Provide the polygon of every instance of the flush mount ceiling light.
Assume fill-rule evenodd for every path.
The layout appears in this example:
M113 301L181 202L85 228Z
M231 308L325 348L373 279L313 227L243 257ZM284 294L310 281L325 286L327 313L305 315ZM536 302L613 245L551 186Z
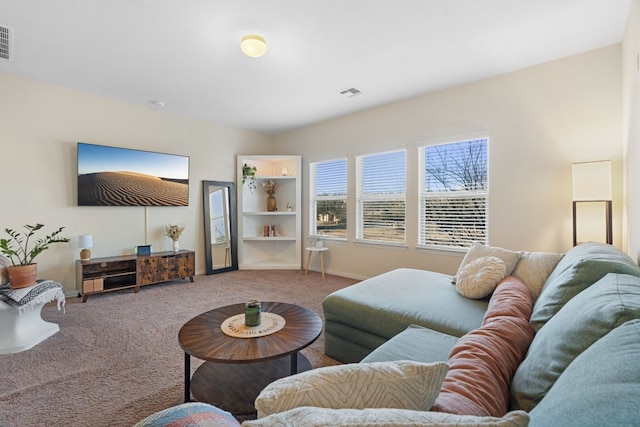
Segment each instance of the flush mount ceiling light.
M256 34L248 34L242 38L240 46L243 53L248 56L253 58L257 58L262 56L266 53L267 47L265 39L261 36Z

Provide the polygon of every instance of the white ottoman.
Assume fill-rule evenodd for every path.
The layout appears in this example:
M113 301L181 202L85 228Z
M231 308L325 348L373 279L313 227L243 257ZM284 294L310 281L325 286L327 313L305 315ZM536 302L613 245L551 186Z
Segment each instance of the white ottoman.
M44 321L41 317L41 309L47 303L57 299L58 311L65 305L65 298L61 284L53 281L42 281L33 286L16 290L8 289L0 289L0 332L0 354L7 354L20 352L31 348L59 331L59 325L54 323Z

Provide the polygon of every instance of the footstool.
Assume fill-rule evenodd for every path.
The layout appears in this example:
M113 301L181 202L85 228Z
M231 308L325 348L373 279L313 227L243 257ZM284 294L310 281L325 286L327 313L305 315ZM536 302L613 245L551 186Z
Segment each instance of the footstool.
M16 353L30 349L59 331L59 325L54 323L44 321L41 317L41 310L45 304L55 300L57 301L58 310L62 309L65 303L65 297L60 283L49 280L42 280L35 285L20 289L0 288L0 331L0 354L7 354Z

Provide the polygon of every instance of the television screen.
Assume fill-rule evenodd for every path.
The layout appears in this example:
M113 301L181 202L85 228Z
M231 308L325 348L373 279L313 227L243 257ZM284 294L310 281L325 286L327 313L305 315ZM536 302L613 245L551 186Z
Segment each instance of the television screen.
M188 206L189 186L189 157L185 156L90 144L77 142L77 162L78 168L77 191L78 206Z

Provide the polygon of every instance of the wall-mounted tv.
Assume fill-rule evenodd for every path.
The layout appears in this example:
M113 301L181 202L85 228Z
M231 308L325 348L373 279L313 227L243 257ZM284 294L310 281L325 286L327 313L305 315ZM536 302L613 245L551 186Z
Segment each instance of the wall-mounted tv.
M77 147L77 200L78 206L188 206L189 194L189 156L161 153L78 142Z

